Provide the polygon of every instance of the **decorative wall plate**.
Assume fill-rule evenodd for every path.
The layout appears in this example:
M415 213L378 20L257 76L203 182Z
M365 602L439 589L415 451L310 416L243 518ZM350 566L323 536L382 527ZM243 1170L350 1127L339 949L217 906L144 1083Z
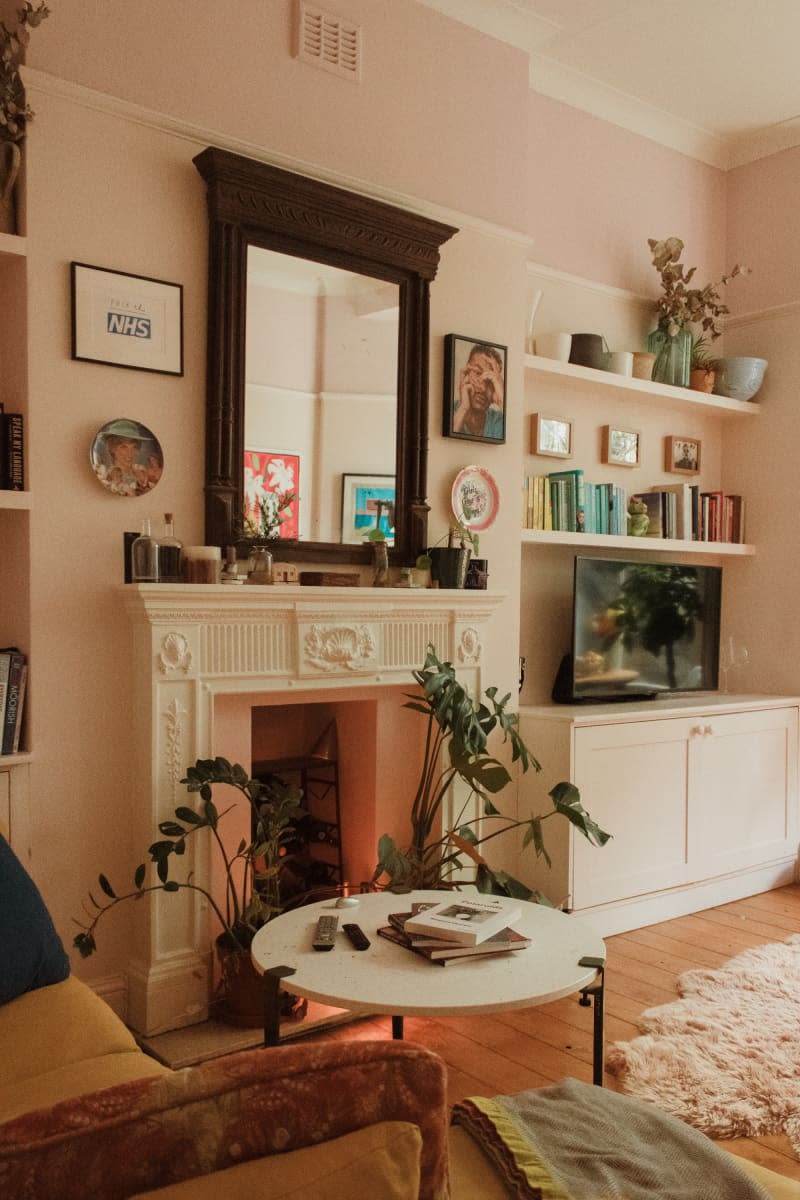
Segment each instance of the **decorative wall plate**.
M451 498L453 512L460 524L476 532L482 532L492 525L499 509L499 492L496 482L486 469L472 464L459 472L453 484Z
M109 422L99 429L92 443L90 455L92 467L97 478L104 488L113 494L127 497L144 495L152 490L160 480L164 465L162 449L155 435L146 427L135 420L120 418Z

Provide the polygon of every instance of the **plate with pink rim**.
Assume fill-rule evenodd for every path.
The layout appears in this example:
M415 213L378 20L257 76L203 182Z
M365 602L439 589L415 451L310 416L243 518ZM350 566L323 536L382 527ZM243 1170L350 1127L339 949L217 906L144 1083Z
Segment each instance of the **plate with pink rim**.
M453 483L451 498L453 512L460 524L474 532L482 532L492 525L499 509L499 491L493 476L485 469L474 464L461 470Z

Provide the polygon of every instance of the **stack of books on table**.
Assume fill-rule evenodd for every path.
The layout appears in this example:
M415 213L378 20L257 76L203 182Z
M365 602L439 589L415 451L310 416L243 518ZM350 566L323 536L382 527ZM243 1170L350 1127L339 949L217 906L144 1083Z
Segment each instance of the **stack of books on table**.
M508 954L526 948L532 940L512 929L513 922L519 919L522 910L505 902L501 905L489 900L452 898L442 903L413 903L410 910L389 914L389 924L378 929L379 935L441 966Z

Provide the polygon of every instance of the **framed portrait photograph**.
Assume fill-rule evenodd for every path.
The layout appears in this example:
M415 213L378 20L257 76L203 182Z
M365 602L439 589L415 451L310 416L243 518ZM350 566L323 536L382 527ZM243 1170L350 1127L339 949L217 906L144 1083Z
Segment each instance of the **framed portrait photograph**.
M183 285L72 262L71 267L72 311L72 359L175 375L183 375Z
M532 418L531 453L540 455L564 458L572 458L573 448L573 426L572 422L563 418L537 413Z
M266 449L246 449L244 453L244 522L255 529L259 527L262 499L269 495L283 496L287 493L294 493L295 497L287 508L279 513L281 521L277 537L282 540L293 540L298 538L300 531L300 454Z
M450 333L445 336L444 373L443 436L487 443L505 443L506 415L506 385L507 347L479 339Z
M676 436L665 437L665 469L670 472L695 475L699 473L701 464L701 442L696 437Z
M605 464L629 467L635 467L640 464L641 436L640 431L608 425L602 428L602 440L601 457Z
M384 475L344 474L342 490L342 527L341 542L347 544L363 544L372 530L379 529L384 533L386 545L394 545L396 483L394 475Z

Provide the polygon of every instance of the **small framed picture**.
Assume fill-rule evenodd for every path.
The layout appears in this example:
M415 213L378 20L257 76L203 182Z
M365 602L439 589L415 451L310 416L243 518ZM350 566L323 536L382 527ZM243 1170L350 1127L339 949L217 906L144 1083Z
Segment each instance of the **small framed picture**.
M686 474L698 474L701 466L701 442L696 437L665 437L665 469L670 472Z
M637 467L640 463L640 449L641 435L639 431L609 425L602 428L602 461L607 464L629 467Z
M72 303L72 359L175 375L183 375L183 286L178 284L71 262Z
M496 444L505 443L506 413L506 381L507 347L482 340L449 333L445 338L443 428L443 436Z
M573 451L573 426L571 421L561 418L538 413L533 414L532 425L531 453L541 455L565 458L571 458Z
M344 474L342 478L342 544L364 544L372 530L380 529L384 533L385 541L388 546L394 545L396 482L394 475L378 475Z

